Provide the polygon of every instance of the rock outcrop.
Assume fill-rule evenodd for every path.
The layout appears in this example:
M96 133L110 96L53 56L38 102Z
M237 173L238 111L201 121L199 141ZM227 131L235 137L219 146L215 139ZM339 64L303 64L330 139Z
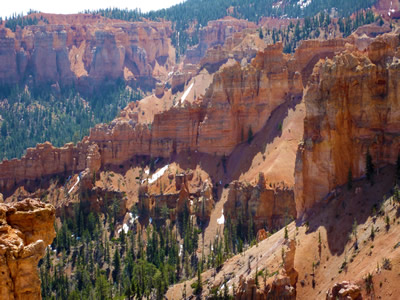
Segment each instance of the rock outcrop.
M0 289L0 299L41 299L41 292L40 281L37 268L39 260L44 256L46 247L51 244L55 236L54 224L55 218L55 209L50 205L42 203L38 200L32 199L26 199L20 202L11 204L0 204L0 278L1 282Z
M166 111L155 115L152 124L139 123L137 114L125 113L109 124L101 124L92 129L89 136L75 146L68 144L64 147L57 149L48 144L39 145L34 149L28 149L26 156L19 160L6 161L0 164L0 189L7 191L11 189L17 184L43 177L71 171L76 172L82 171L92 163L93 157L88 158L89 145L96 144L99 155L93 155L100 166L122 164L137 155L167 157L175 153L195 151L213 155L229 155L238 144L247 140L250 134L256 134L265 124L275 109L284 103L301 97L303 92L302 68L309 65L305 59L282 54L282 44L278 43L267 47L264 51L258 53L251 63L242 66L237 62L224 67L214 75L212 83L204 94L192 103L187 101ZM325 49L320 51L326 53ZM313 60L314 56L308 59Z
M185 63L198 64L203 57L206 53L207 49L219 45L223 45L226 39L232 36L235 32L240 32L246 29L250 29L254 30L258 27L253 22L249 22L245 20L237 19L230 17L225 17L225 18L218 20L208 22L208 26L201 29L199 33L199 44L196 46L187 50L186 54Z
M205 223L210 220L211 213L214 207L214 196L212 192L212 185L209 179L203 180L201 175L196 175L191 171L187 172L179 173L175 174L171 173L166 174L155 182L146 181L139 189L139 199L138 208L149 213L153 220L165 217L159 212L160 208L167 207L170 213L169 217L174 221L177 217L178 213L182 213L185 210L191 214L196 215L197 219Z
M47 176L58 174L66 174L71 172L78 172L84 170L86 167L97 168L95 160L97 156L91 152L97 149L91 147L86 138L84 141L75 146L71 143L67 144L63 147L59 148L54 147L48 142L43 144L39 144L34 148L28 148L25 156L21 160L13 159L9 161L6 160L1 163L0 190L5 192L10 190L18 184L26 184L29 188L30 184L35 184L35 180L41 179Z
M224 206L224 216L228 216L234 220L244 222L246 225L251 218L257 231L267 226L268 230L281 228L286 224L296 217L294 194L293 190L283 187L277 187L273 188L268 186L265 181L263 176L260 176L260 180L256 186L246 183L235 181L230 184L227 200Z
M15 33L3 27L0 31L0 84L13 84L22 82L32 76L35 84L50 83L58 83L62 85L69 85L73 84L85 91L90 90L107 80L124 79L133 85L140 83L142 88L154 88L155 79L166 75L175 63L175 56L170 37L172 33L170 22L127 22L108 19L90 15L69 15L68 17L57 15L42 14L51 24L26 26L22 29L18 27Z
M326 296L326 300L362 300L361 289L358 285L351 283L347 281L344 281L340 283L336 283L332 288L333 289L328 290Z
M306 117L304 121L304 141L299 150L296 164L295 177L295 186L296 208L299 217L316 203L329 196L335 187L347 182L350 169L354 178L364 176L366 167L366 153L369 152L377 169L389 163L395 163L400 149L400 111L398 93L400 78L400 62L398 53L399 41L398 35L390 34L376 39L370 44L365 52L349 51L318 63L311 78L310 84L305 93Z
M96 170L107 165L120 165L138 155L158 157L169 157L173 154L196 152L227 157L237 145L247 140L249 135L257 133L266 123L277 107L302 96L304 82L311 83L306 90L307 112L303 150L299 152L296 175L296 210L299 214L323 197L337 185L346 182L350 161L354 177L362 174L366 149L376 139L385 137L382 150L371 147L371 153L380 163L393 162L398 150L385 144L396 145L398 128L396 106L396 93L398 72L396 55L398 40L397 35L385 35L369 43L366 53L357 51L354 39L321 42L315 41L303 42L294 56L282 54L282 44L271 45L257 55L250 63L243 66L235 62L214 73L213 81L205 93L192 102L186 101L154 116L154 121L150 124L139 123L137 113L122 112L120 117L108 124L101 124L92 129L90 135L75 146L70 144L58 149L47 143L28 150L26 156L19 160L6 161L0 164L0 188L3 194L17 185L43 177L72 171L79 172L88 167ZM319 65L311 77L311 71L317 59L336 56ZM345 155L339 154L344 144L349 150ZM351 53L335 56L338 52L350 49ZM308 182L318 182L317 186ZM347 120L346 126L341 120Z
M282 267L279 271L273 278L269 278L257 286L254 277L248 278L241 277L239 281L239 285L235 293L235 299L239 300L250 299L264 300L265 299L274 299L292 300L296 299L296 286L298 278L298 273L294 268L294 263L296 247L296 241L290 240L288 247L288 251L286 252L284 262ZM261 277L258 281L262 281Z

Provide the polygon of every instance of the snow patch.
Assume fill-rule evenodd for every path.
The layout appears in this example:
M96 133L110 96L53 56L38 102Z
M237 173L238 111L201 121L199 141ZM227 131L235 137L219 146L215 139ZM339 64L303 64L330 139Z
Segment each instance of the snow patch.
M220 218L217 219L217 223L220 225L224 224L225 220L223 212L223 208L221 214L222 214Z
M129 222L130 224L134 224L134 223L138 218L138 216L133 217L133 214L131 213L129 213L130 217Z
M145 169L145 174L148 175L149 175L150 171L148 168L146 171Z
M280 1L272 5L272 8L275 9L280 8L283 2L284 1Z
M129 226L128 225L124 223L122 228L118 230L118 234L120 234L122 231L123 229L126 235L127 234L129 230Z
M168 169L169 165L167 165L165 166L152 175L152 176L149 180L149 184L152 184L153 183L157 180L164 174L167 169Z
M181 104L183 104L183 103L190 92L194 84L195 83L191 83L188 89L186 90L181 98ZM174 105L176 106L180 103L178 102Z
M79 174L77 178L77 181L76 182L71 188L68 192L69 195L80 181L81 177L81 174Z
M303 9L310 5L312 1L313 0L299 0L297 3L298 7L299 5L301 9Z
M183 246L184 245L180 244L179 256L182 256L183 252Z

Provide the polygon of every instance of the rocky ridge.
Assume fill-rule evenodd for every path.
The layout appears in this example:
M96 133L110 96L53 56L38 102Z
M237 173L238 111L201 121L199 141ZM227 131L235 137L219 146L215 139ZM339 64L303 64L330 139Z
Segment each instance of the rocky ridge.
M55 236L54 224L55 218L55 210L51 205L45 204L36 199L26 199L20 202L11 204L0 204L0 279L2 283L0 287L0 299L41 299L40 281L37 268L38 261L45 255L46 247L51 244Z
M199 44L187 50L185 59L185 63L198 64L203 56L206 54L207 49L219 45L223 45L226 39L233 36L235 33L240 32L247 29L255 31L257 25L252 22L249 22L245 20L239 20L235 18L231 17L225 17L225 18L218 20L208 22L208 25L200 30L199 39Z
M353 51L347 51L330 59L322 61L316 65L309 85L305 92L304 99L306 107L306 116L304 122L304 141L300 148L296 166L296 174L295 193L298 216L324 198L328 199L335 194L335 186L346 184L350 170L354 179L365 175L366 157L368 150L372 156L373 162L378 169L388 164L394 164L398 156L400 144L399 134L400 130L399 117L398 85L399 79L399 58L398 54L399 40L398 35L390 34L375 39L368 47L365 52Z
M46 84L74 85L79 88L89 90L107 80L122 79L133 85L140 83L142 88L153 88L155 79L164 78L175 64L175 52L170 39L172 32L170 22L129 22L110 20L90 15L60 15L42 14L50 24L35 25L18 28L15 33L4 27L0 29L0 84L13 84L34 81L35 85Z

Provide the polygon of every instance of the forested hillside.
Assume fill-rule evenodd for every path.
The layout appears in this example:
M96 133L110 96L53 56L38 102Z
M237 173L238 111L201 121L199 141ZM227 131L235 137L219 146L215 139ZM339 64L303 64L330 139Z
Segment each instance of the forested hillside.
M176 30L173 41L174 45L178 46L178 31L179 33L179 47L180 53L184 53L187 47L198 43L198 31L202 26L206 26L209 21L218 19L228 16L249 20L257 23L262 16L299 18L304 17L313 17L323 11L331 12L334 7L338 17L347 17L359 10L369 8L376 3L376 0L356 0L352 1L344 0L286 0L282 1L270 0L223 0L219 1L209 0L189 0L166 9L143 13L139 10L135 10L105 9L91 12L100 14L106 17L125 20L136 21L144 18L153 20L164 19L172 21ZM190 36L187 31L192 25L196 25L194 31Z
M62 146L68 142L77 142L89 133L89 128L99 123L111 121L127 103L141 98L141 94L126 89L122 84L117 87L106 88L87 97L83 97L73 89L62 91L55 91L48 88L35 89L31 91L27 88L22 89L17 86L13 88L5 87L1 88L0 103L0 146L0 159L13 158L22 156L27 147L33 147L38 143L49 141L56 146Z

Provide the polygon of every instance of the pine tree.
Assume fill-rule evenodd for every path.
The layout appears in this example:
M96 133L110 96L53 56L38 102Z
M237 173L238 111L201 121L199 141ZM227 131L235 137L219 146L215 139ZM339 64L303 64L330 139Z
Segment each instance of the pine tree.
M352 189L352 184L353 184L352 182L353 180L351 167L349 167L348 174L347 189L350 190Z
M121 262L120 255L118 249L116 249L114 253L113 261L113 265L114 269L112 275L114 283L118 283L119 282L119 278L121 269Z
M259 31L259 37L261 40L264 39L264 36L262 28L260 26Z
M372 185L373 183L374 165L373 166L372 157L370 154L369 149L367 150L366 159L366 174L367 180L371 182Z

